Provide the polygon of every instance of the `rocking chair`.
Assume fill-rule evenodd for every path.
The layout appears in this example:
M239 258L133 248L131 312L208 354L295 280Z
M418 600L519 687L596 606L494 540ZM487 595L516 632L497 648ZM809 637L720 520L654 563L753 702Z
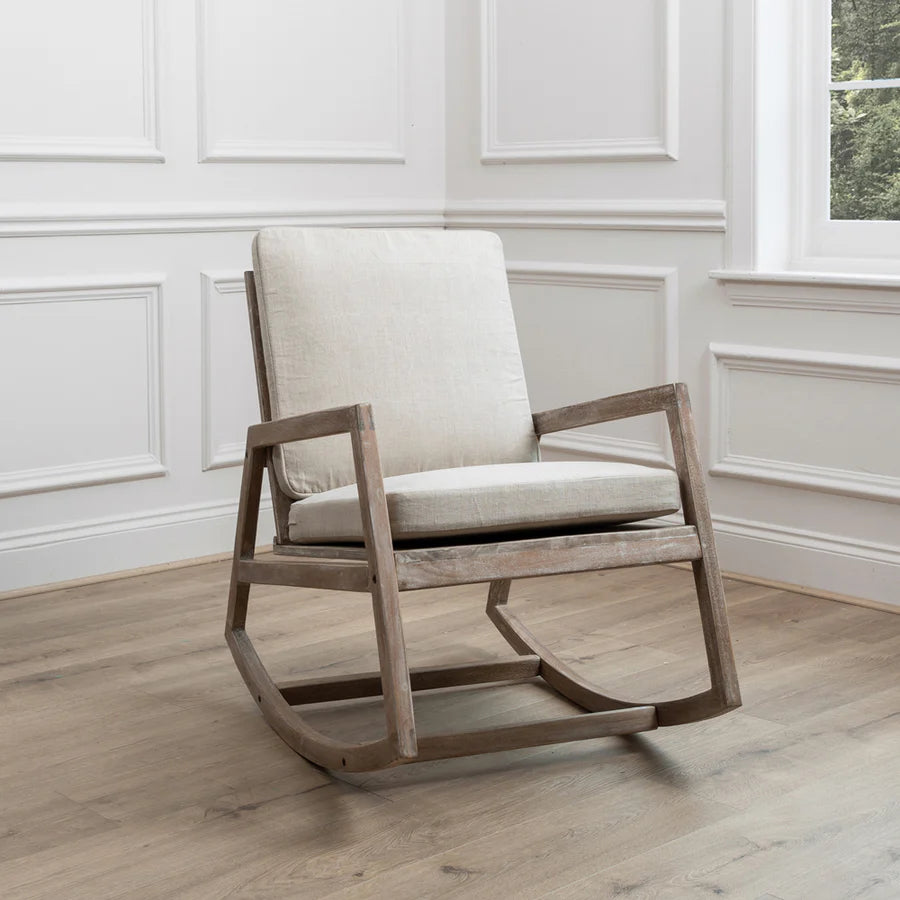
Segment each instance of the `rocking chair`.
M248 429L225 635L238 667L266 721L301 756L329 769L357 772L414 762L650 730L716 716L741 705L720 575L686 386L669 384L534 414L530 411L499 238L487 232L388 229L268 228L253 240L254 271L245 274L262 423ZM544 646L507 605L512 579L680 561L692 562L711 686L691 696L657 703L620 700L594 685ZM380 670L349 677L322 677L276 684L266 671L244 628L252 583L371 593ZM400 591L487 581L487 615L518 656L486 663L408 668L399 603ZM528 680L538 677L585 711L572 716L433 736L417 734L412 693L436 688ZM539 462L539 439L546 433L653 413L666 414L676 470L609 462ZM308 724L294 706L377 695L383 698L386 732L378 739L353 743L334 739ZM263 469L268 471L276 525L273 556L254 558ZM648 521L682 510L684 526Z

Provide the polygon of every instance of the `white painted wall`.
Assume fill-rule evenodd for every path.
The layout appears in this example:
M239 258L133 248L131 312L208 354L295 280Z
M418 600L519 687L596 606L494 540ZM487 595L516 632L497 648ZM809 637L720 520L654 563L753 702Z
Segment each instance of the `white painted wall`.
M711 503L723 566L730 570L889 603L900 603L900 516L898 510L900 280L839 277L831 282L797 273L709 274L729 266L753 269L789 255L790 226L779 217L798 177L783 123L789 122L793 54L791 1L640 0L626 4L609 0L455 0L447 5L447 216L450 226L496 228L515 266L512 289L534 406L544 407L677 378L688 383L708 465ZM658 456L662 430L643 421L588 429L548 441L551 455L603 456L646 461ZM765 63L754 69L751 50Z
M82 0L35 0L4 16L0 41L0 200L0 591L224 551L231 547L245 428L258 419L241 274L250 264L251 235L264 223L441 225L444 199L444 37L442 0ZM271 539L271 518L264 515L259 540Z
M243 429L256 413L240 277L255 228L275 221L495 228L504 238L532 402L541 408L676 379L688 382L710 472L710 495L724 568L886 602L900 602L898 364L900 292L895 281L874 284L753 271L787 227L759 230L756 209L773 210L791 175L784 165L760 181L759 159L772 158L772 127L755 156L753 69L741 47L752 31L752 4L685 0L223 0L84 0L76 17L61 0L35 0L0 33L0 77L24 90L0 93L0 381L8 428L0 441L0 590L220 551L231 545ZM547 442L548 455L607 456L656 463L667 454L662 423L647 419L561 435Z

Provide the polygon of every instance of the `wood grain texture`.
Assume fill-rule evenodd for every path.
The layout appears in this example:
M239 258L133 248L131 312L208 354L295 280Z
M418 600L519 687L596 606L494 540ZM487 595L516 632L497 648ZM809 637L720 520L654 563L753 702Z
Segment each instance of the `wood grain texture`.
M740 707L741 699L725 605L724 592L717 556L714 532L708 505L703 466L700 457L687 386L681 383L674 385L674 403L668 406L666 412L676 470L679 477L683 516L686 524L695 525L703 553L692 564L711 680L710 693L698 699L702 705L709 707L720 705L723 711ZM660 724L676 724L691 720L691 706L687 702L668 715L661 714Z
M397 551L393 541L372 407L368 402L273 420L263 333L267 327L259 306L254 272L245 275L262 423L248 429L225 637L246 683L273 729L294 749L320 765L352 771L439 757L439 738L426 742L427 752L419 756L410 675L400 607L400 591L492 581L491 599L503 592L502 602L489 602L488 615L514 649L541 657L540 674L588 713L542 725L444 734L447 757L509 749L527 740L536 745L612 733L617 722L624 733L695 721L741 706L710 517L686 385L669 384L534 414L533 424L537 438L549 432L662 411L667 415L686 526L512 540L508 539L437 548ZM509 579L692 561L711 686L664 705L653 705L651 722L642 706L617 700L583 681L504 609ZM317 589L368 590L371 595L386 728L385 738L368 742L355 738L342 745L326 739L304 718L294 715L257 653L245 630L250 584L278 584ZM350 433L366 560L295 556L279 561L258 562L252 558L263 466L272 471L274 446L342 433ZM276 505L276 544L286 544L286 508L283 497ZM331 696L335 686L329 678L320 699ZM302 689L308 697L315 687L308 681ZM359 687L369 682L365 674L355 680ZM383 758L384 745L391 747L390 759Z
M435 549L401 550L395 554L400 590L413 590L431 587L592 570L610 567L625 567L696 559L701 551L695 528L688 526L674 526L668 528L614 531L606 533L569 535L534 539L524 539Z
M351 435L354 463L368 565L368 572L381 674L383 701L389 740L399 761L414 759L418 754L409 670L400 612L399 590L387 504L372 409L369 404L360 404L354 408L355 415Z
M369 591L369 567L365 561L357 561L318 559L295 559L289 562L281 562L276 559L242 560L237 567L239 580L251 583L300 586L304 587L348 591Z
M486 663L474 663L439 666L414 667L410 671L410 683L413 691L432 690L449 687L510 681L520 681L535 678L539 674L540 660L535 656L521 656L511 660L499 660ZM278 689L290 706L375 696L381 695L381 672L370 672L349 677L343 676L334 676L279 683Z
M535 431L538 436L579 427L659 412L672 408L675 401L675 384L666 384L653 387L540 412L532 414Z
M331 775L295 756L261 719L221 641L220 620L229 564L218 563L5 601L0 604L0 888L4 900L134 898L485 898L719 897L835 900L900 897L900 731L896 677L900 661L900 617L752 585L727 582L729 614L746 703L726 717L626 738L612 738L419 764L365 775ZM510 601L556 655L586 678L626 695L673 697L698 691L707 676L692 575L669 566L534 579L516 584ZM334 674L378 669L368 596L261 585L250 628L263 657L280 680L301 679L326 667ZM413 666L491 659L510 650L485 617L482 585L403 594L404 635ZM415 694L421 739L453 728L480 729L531 722L575 710L538 686L515 685ZM378 738L385 726L379 700L359 700L317 706L315 725L328 735Z
M663 411L668 421L686 525L647 527L526 539L397 550L393 544L372 408L366 403L309 413L249 427L225 636L238 667L268 722L290 746L317 764L352 772L439 757L436 741L429 741L427 756L417 754L416 724L399 600L400 591L491 581L487 614L515 650L541 657L540 676L564 696L590 713L635 710L652 704L620 700L583 680L505 609L511 579L692 560L710 680L708 688L667 701L654 701L653 724L633 727L629 716L603 716L604 722L624 722L624 734L662 725L687 724L740 707L740 696L700 459L686 385L671 384L540 414L535 420L536 431ZM361 591L367 588L372 598L387 736L379 740L336 742L326 739L306 719L294 714L265 668L245 630L249 591L251 583ZM353 558L331 559L320 556L258 562L252 556L263 467L272 445L344 432L350 433L367 564ZM459 733L447 741L447 757L473 753L511 749L517 740L532 740L537 745L594 735L589 726L571 717L548 726L549 742L530 727ZM326 678L322 699L329 697L334 685ZM302 689L308 697L315 688L309 679ZM265 378L264 364L257 367L261 385Z
M522 724L499 726L481 730L444 733L421 738L420 760L438 760L479 753L492 753L575 740L582 740L613 735L627 735L652 730L657 727L656 709L650 705L625 709L609 710L573 716L548 719Z
M254 358L257 389L261 422L269 422L272 418L272 407L265 356L255 278L253 271L245 271L244 276L251 340ZM276 529L275 544L289 542L289 530L288 521L292 498L283 491L272 464L273 456L271 449L266 453L267 463L267 470Z

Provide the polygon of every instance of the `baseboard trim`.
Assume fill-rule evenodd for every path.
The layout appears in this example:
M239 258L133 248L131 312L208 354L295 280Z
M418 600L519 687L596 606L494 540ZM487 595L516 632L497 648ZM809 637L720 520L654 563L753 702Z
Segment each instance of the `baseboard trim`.
M118 580L122 580L230 560L232 556L231 550L218 553L90 576L0 592L0 602L8 600L78 588ZM723 579L770 588L776 590L795 593L833 602L837 602L900 615L900 605L881 602L865 598L809 588L804 586L741 573L722 571ZM256 556L272 552L272 544L255 547ZM668 563L670 567L687 571L691 570L691 563Z
M812 588L801 585L769 579L763 577L728 571L722 571L723 579L761 586L780 591L790 592L828 601L841 603L894 614L900 614L900 605L880 601ZM691 571L691 563L668 563L671 567Z
M777 524L755 521L721 515L712 517L722 570L764 579L762 583L787 586L789 590L802 590L812 596L831 598L844 602L871 603L874 609L900 610L900 547L855 538Z
M144 576L201 565L225 561L232 558L232 550L218 553L118 571L93 575L46 584L20 588L0 593L0 602L32 595L56 592L112 581ZM272 552L272 544L255 547L256 555Z
M237 507L234 501L196 503L178 507L151 509L125 516L120 515L38 528L25 529L0 535L0 558L3 562L0 585L3 589L0 597L32 588L87 579L86 583L106 576L109 568L115 567L116 571L111 577L129 577L121 575L135 570L167 565L185 559L197 559L226 552L233 546ZM257 535L257 544L266 543L272 535L271 501L264 497L260 506L261 518Z

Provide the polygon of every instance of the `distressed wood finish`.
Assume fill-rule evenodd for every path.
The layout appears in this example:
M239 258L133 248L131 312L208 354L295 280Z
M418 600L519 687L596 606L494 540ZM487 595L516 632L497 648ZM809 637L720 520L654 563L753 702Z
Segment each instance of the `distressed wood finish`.
M700 547L695 528L676 526L655 531L585 534L487 544L396 552L397 568L402 590L407 590L555 574L692 560L700 557Z
M742 705L727 619L723 586L716 553L712 523L708 508L702 465L698 449L687 386L677 383L624 394L600 400L535 414L534 423L538 434L657 412L665 412L679 481L685 523L696 527L701 552L692 562L710 677L710 689L694 696L671 702L660 708L660 725L679 724L724 713Z
M333 560L348 560L367 561L366 547L357 545L298 545L273 545L273 553L279 556L296 557L308 560L320 559Z
M535 432L538 436L569 429L644 415L669 409L673 406L676 384L668 384L535 413L533 417Z
M417 748L411 686L400 613L399 592L383 479L371 407L367 403L354 407L355 419L351 437L367 557L375 623L375 631L381 669L382 689L389 734L398 762L414 760L417 755Z
M490 587L487 608L487 615L510 645L519 653L537 657L540 661L539 675L550 685L573 702L590 712L595 712L648 705L619 699L610 696L584 678L540 642L534 635L507 607L511 581L507 580L493 582Z
M539 676L540 657L524 655L511 660L500 660L484 663L472 663L431 667L414 667L410 669L410 683L413 691L421 691L468 685L497 683L527 680ZM278 685L279 692L291 706L376 696L381 694L381 672L370 672L348 677L337 676L286 682Z
M667 415L685 518L684 526L614 527L597 532L449 542L442 546L394 547L372 408L364 403L271 421L271 402L253 272L246 277L262 422L248 430L226 629L227 640L242 675L268 723L296 752L325 767L353 771L394 766L408 762L483 753L618 734L630 734L717 715L740 704L720 577L686 387L670 384L533 415L536 435L659 411ZM710 676L710 689L679 699L657 703L623 700L590 683L545 646L507 607L511 579L676 562L692 563ZM250 584L291 586L370 593L380 671L275 684L264 668L245 630ZM277 445L347 433L351 442L364 537L364 547L290 545L288 522L291 501L273 475L273 450ZM409 669L400 608L400 591L490 581L487 616L520 656L520 660ZM537 677L586 712L557 719L421 737L417 735L412 691L526 680ZM374 695L382 698L384 729L381 739L347 743L327 736L291 707ZM263 471L268 468L276 519L275 558L256 560L253 552Z
M715 706L718 702L723 711L740 707L741 701L727 618L723 585L718 563L712 523L708 508L705 484L687 388L685 384L676 384L674 402L667 407L667 419L680 487L685 523L696 525L703 555L692 562L711 681L711 698L704 695L697 703ZM688 709L682 711L674 725L686 720L682 717L691 715Z
M242 560L238 567L239 580L247 583L270 584L346 591L365 592L369 590L369 565L364 561L355 561L301 558L290 562L282 562L276 559L256 560Z
M503 726L475 731L435 735L422 738L420 742L420 760L441 759L484 753L502 752L514 749L617 735L626 735L653 730L657 728L656 711L653 705L626 709L582 714L570 717L544 720L521 725Z
M382 665L382 687L387 733L382 740L359 743L337 742L311 727L292 711L260 660L245 629L250 583L246 578L255 575L254 547L262 479L268 451L274 444L350 431L360 491L368 505L372 520L364 524L368 538L373 522L388 521L377 449L365 435L373 430L370 410L365 404L328 410L252 426L248 431L225 636L240 671L268 723L296 752L324 767L354 771L382 768L415 758L415 737L411 693L402 636L392 552L385 558L383 545L367 540L369 555L367 569L375 616L375 626ZM318 560L315 564L320 570L323 564Z
M257 390L262 421L266 422L272 420L271 401L263 343L255 279L253 271L245 271L244 277L252 345L255 364ZM271 449L267 453L267 470L276 528L275 543L289 543L288 520L292 498L283 491L274 471Z

